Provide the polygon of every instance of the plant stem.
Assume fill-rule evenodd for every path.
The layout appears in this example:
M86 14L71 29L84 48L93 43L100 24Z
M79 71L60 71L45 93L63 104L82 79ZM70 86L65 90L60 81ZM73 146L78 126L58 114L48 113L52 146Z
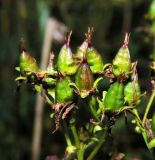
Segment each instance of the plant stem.
M65 138L66 140L67 146L71 146L72 144L70 139L67 133L64 133Z
M81 142L80 147L77 153L78 160L83 160L84 158L84 154L85 150L83 142L82 144Z
M63 125L64 135L66 140L67 146L73 145L72 144L71 140L68 134L68 130L67 126L65 122L63 122L62 125Z
M73 135L76 147L79 148L80 144L80 143L77 132L75 125L76 124L71 124L71 127L70 127Z
M100 120L98 116L95 108L94 108L96 105L96 100L94 103L93 101L95 97L93 96L88 99L88 104L90 105L88 105L91 113L93 117L93 119L94 117L96 121L99 121Z
M146 119L151 106L155 96L155 88L152 93L147 106L145 111L144 116L142 121L145 126Z
M132 111L132 113L135 117L138 125L140 128L144 128L144 126L140 117L138 113L137 109L134 108Z
M75 144L77 148L77 156L78 160L83 160L84 156L84 148L82 147L82 143L80 143L80 141L78 137L77 131L75 125L74 121L72 124L71 122L70 128L72 132L74 138Z
M90 104L89 107L92 115L95 119L95 120L99 121L99 119L95 110L93 106L93 105Z
M101 147L102 145L105 141L107 133L107 128L104 133L100 138L97 144L94 149L88 157L87 160L93 160L95 156Z

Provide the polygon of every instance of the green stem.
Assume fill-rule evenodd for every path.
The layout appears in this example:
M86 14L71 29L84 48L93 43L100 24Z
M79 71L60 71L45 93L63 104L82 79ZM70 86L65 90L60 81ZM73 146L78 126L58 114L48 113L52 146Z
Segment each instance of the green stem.
M140 117L138 113L137 109L134 108L132 111L133 115L135 116L137 123L139 126L139 127L144 128L144 126Z
M102 145L105 141L107 133L107 128L104 133L100 138L94 149L88 157L87 160L93 160L95 156L101 147Z
M95 110L93 106L94 105L89 105L90 110L92 115L95 119L95 120L99 121L99 119Z
M65 122L62 123L64 130L64 135L66 140L67 146L71 146L72 144L71 140L68 134L68 130L67 126Z
M71 146L72 144L70 139L67 133L64 133L67 145L67 146Z
M70 128L72 132L75 143L77 150L77 156L78 160L83 160L84 156L84 150L82 146L82 143L80 143L80 140L79 140L77 132L76 127L74 122L72 122L70 126Z
M80 144L80 143L77 132L75 125L76 124L71 124L71 127L70 127L73 135L76 147L79 148Z
M96 102L97 101L93 102L94 98L94 96L93 96L89 98L88 101L89 106L91 113L93 117L94 119L95 117L95 120L99 121L99 117L98 116L95 108L94 107L96 106Z
M148 113L153 102L155 95L155 88L152 93L147 106L144 114L143 121L142 119L143 124L145 124Z
M80 147L77 153L78 160L83 160L84 158L84 154L85 150L83 146L85 145L82 143L81 142Z
M146 145L149 151L152 152L149 147L148 143L146 130L143 123L140 118L138 113L136 109L135 110L134 108L132 113L134 114L137 124L137 126L139 126L141 130L141 133L145 142Z

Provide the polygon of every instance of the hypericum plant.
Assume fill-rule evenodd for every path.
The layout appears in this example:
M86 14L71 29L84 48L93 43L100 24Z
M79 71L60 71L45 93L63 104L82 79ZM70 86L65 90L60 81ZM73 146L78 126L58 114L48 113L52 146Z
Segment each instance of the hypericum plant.
M61 49L56 62L54 66L54 56L52 53L46 70L39 70L35 59L29 55L27 51L23 50L20 57L19 67L15 67L19 74L16 80L18 87L23 83L30 84L34 90L42 95L47 103L51 106L51 117L55 122L55 127L52 132L56 132L61 127L66 140L66 150L64 156L65 159L76 159L81 160L85 159L89 160L93 160L101 147L111 133L112 128L115 124L117 117L122 116L121 112L127 112L134 116L132 122L135 126L135 131L143 136L145 143L150 151L150 153L155 146L155 113L152 118L152 122L147 117L150 108L155 96L155 86L152 87L152 94L149 101L144 115L142 119L140 117L136 107L140 102L143 95L140 90L137 71L137 62L131 62L130 53L128 48L129 40L129 36L127 32L125 35L125 39L122 46L118 51L111 64L107 64L103 61L101 56L92 45L91 42L92 29L90 27L84 41L80 47L78 47L76 54L72 54L70 46L71 31L66 38L65 43ZM100 90L99 87L103 88L99 82L105 80L108 76L110 85L108 90ZM152 73L155 71L155 60L151 64ZM78 122L82 118L82 123ZM154 81L153 77L151 81Z

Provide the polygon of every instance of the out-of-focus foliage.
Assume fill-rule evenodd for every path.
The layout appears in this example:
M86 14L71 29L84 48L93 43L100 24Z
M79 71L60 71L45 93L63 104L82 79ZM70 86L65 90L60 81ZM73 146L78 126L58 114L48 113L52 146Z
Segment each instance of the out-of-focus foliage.
M0 95L0 133L1 137L0 144L0 160L6 160L10 159L19 160L30 159L31 147L34 110L34 100L35 96L29 90L23 89L20 94L15 94L14 72L13 69L18 62L17 58L19 57L19 40L23 37L26 45L29 49L33 56L40 60L40 56L43 39L44 27L48 17L51 16L61 21L71 29L74 33L72 46L74 51L77 48L73 48L81 43L81 39L86 31L88 26L93 26L96 32L93 34L95 41L92 39L95 47L102 55L107 62L113 59L114 53L120 45L122 37L125 31L131 32L132 36L131 42L129 47L131 51L131 58L133 61L138 58L139 64L138 63L139 70L140 82L145 90L149 91L149 87L148 60L150 55L154 50L154 38L147 32L151 29L155 32L152 24L147 18L147 14L152 0L98 0L94 1L86 0L80 0L76 1L72 0L64 0L60 1L54 0L4 0L0 2L0 67L1 71L0 88L1 88ZM127 132L121 133L123 120L119 122L121 127L116 129L115 136L124 135L117 143L119 151L128 152L130 158L137 157L141 157L141 159L151 159L143 146L140 138L135 137L134 133L130 134L130 126L127 126ZM44 123L42 149L42 158L49 154L61 154L63 149L63 141L58 132L55 136L51 134L51 123L49 117L49 108L46 106L44 117ZM142 112L146 103L145 101L139 108ZM56 44L53 45L55 53L59 52ZM144 151L138 155L136 151ZM123 147L126 143L129 148ZM129 143L128 139L133 139ZM134 146L138 146L135 149Z

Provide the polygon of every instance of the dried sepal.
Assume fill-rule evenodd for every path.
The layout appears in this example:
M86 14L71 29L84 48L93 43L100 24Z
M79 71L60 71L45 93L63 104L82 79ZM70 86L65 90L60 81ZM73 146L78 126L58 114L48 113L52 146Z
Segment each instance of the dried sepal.
M53 104L52 103L52 108L55 112L54 116L55 120L55 128L53 132L53 133L57 131L60 127L60 125L61 121L65 119L66 117L67 119L67 116L74 107L75 109L75 104L72 102L68 102L64 104L57 102Z

